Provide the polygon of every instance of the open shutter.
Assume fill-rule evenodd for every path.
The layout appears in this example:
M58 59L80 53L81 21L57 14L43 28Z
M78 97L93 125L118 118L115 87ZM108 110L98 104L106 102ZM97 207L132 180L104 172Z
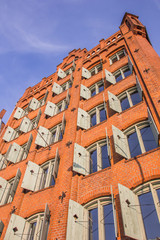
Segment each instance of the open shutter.
M67 90L66 101L67 105L69 105L70 99L69 89Z
M30 136L25 149L26 154L28 155L30 149L33 139L33 135L31 133Z
M106 117L107 119L107 109L105 97L104 92L103 94L103 100L104 106Z
M5 156L4 157L1 153L0 156L0 170L6 167L7 163Z
M73 71L70 76L70 80L72 84L73 82Z
M62 133L64 136L66 122L65 115L65 113L63 113L62 124Z
M90 161L89 163L90 158L90 154L89 153L85 148L81 146L76 143L74 145L74 152L73 167L73 171L77 172L84 175L88 175L89 173L89 169Z
M136 86L141 99L142 99L142 97L143 91L137 76L136 77Z
M111 186L111 194L112 202L113 216L114 222L115 236L117 239L117 221L116 214L115 201L112 189L112 184Z
M108 91L108 97L109 103L109 107L113 110L120 113L121 112L122 112L121 104L119 99L115 95Z
M0 220L0 236L1 236L4 226L3 222Z
M90 115L85 111L80 108L78 108L78 112L77 125L78 126L81 128L86 129L90 128Z
M6 181L8 180L3 179L5 178L0 177L0 205L6 204L5 203L6 197L8 196L10 188L10 184Z
M111 154L110 143L107 131L107 128L105 128L106 134L106 140L107 144L108 156L110 160L111 158Z
M60 85L55 82L54 83L52 88L52 92L58 95L58 94L62 93L63 89Z
M125 236L135 239L139 240L142 239L146 239L143 233L143 224L141 216L141 212L138 197L131 190L124 186L120 184L118 184L119 194L121 208L123 223Z
M128 57L128 65L131 72L132 74L133 70L133 65L129 56Z
M40 145L38 146L47 147L45 146L50 145L51 140L52 136L52 133L47 129L41 126L40 126L38 130L38 132L35 140L35 144Z
M40 166L30 161L28 161L27 167L25 172L21 187L28 190L34 191L36 186L36 184L39 174L40 170Z
M87 78L85 79L89 79L91 76L91 75L90 71L89 71L83 67L82 68L82 77Z
M26 221L25 219L17 215L13 214L12 213L10 220L7 230L5 235L4 240L18 240L23 239L22 237ZM14 232L14 230L15 229L18 231Z
M14 139L16 134L16 131L12 128L9 126L8 126L3 137L3 141L4 140L8 142Z
M67 227L67 233L66 240L82 240L83 238L85 228L84 217L84 207L78 203L70 199L69 202L68 216Z
M32 98L29 104L29 108L33 110L35 110L40 107L41 104L40 103L37 99L33 98Z
M22 108L18 107L13 117L17 119L19 119L25 115L25 112Z
M75 60L73 60L73 64L72 64L74 71L76 67Z
M107 70L105 68L105 73L106 81L110 82L111 84L115 84L116 82L116 80L113 74Z
M36 118L36 120L34 126L35 127L37 127L42 113L41 110L42 109L39 109L38 114Z
M159 133L156 125L154 121L150 111L148 107L147 109L148 113L148 118L152 132L156 142L157 146L160 144L158 144L159 142L158 141Z
M13 200L18 184L21 176L21 172L20 169L18 169L16 175L12 186L11 187L10 194Z
M49 101L48 101L44 112L45 114L52 117L53 116L57 113L58 108L57 105Z
M58 72L58 77L62 78L62 80L65 76L66 78L66 73L61 69L59 67Z
M81 97L88 100L90 97L91 99L91 93L89 89L90 88L88 88L85 86L81 84L80 95Z
M129 157L130 159L130 154L129 149L127 137L123 132L114 126L112 124L113 137L114 141L115 151L122 156L128 159Z
M56 179L58 174L59 160L60 160L58 148L56 150L55 163L54 161L53 173L54 181Z
M41 104L42 107L45 103L49 92L48 90L47 90Z
M50 213L49 208L47 203L46 203L44 215L42 226L42 232L41 233L40 240L46 240L47 238L48 224L49 226Z
M20 125L19 129L20 131L25 133L31 130L33 126L32 122L29 118L25 117L24 117Z
M24 151L24 150L21 146L14 142L11 146L9 150L7 152L6 156L6 160L7 160L13 163L18 162L22 159Z

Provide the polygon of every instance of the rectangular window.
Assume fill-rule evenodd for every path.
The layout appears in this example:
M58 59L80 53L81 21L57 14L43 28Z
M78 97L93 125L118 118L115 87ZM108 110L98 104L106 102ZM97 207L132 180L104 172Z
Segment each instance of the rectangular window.
M130 69L128 63L127 65L119 69L115 72L113 74L116 80L116 82L118 82L123 79L127 77L132 74L131 70Z
M89 88L91 92L91 97L92 97L101 92L104 90L104 81L102 80L98 82L97 82L91 86Z
M110 64L112 64L118 61L125 56L126 56L126 53L124 49L122 49L122 50L113 55L109 58L110 62Z

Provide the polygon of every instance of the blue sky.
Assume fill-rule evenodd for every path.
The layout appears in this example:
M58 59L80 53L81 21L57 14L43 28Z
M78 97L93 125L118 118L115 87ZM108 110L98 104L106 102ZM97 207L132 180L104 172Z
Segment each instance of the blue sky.
M39 82L42 78L50 75L55 72L56 67L71 50L80 48L89 50L98 44L100 39L106 39L119 30L119 26L126 11L139 16L140 21L146 26L152 44L157 53L160 55L160 0L101 0L97 1L93 0L39 0L0 0L0 110L4 107L7 111L3 120L6 123L17 101L23 94L26 88L34 85Z

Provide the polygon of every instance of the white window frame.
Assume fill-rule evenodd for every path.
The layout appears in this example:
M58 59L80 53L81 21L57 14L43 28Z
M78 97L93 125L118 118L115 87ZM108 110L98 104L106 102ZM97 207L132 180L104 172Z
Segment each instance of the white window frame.
M67 109L68 108L68 104L67 103L66 98L65 98L56 104L58 108L57 111L57 113L55 114L57 114ZM61 107L61 110L58 109ZM66 109L66 107L67 107L67 108Z
M60 134L64 135L62 133L62 123L60 123L50 129L48 130L52 133L52 137L50 145L51 144L52 144L58 141L59 141ZM55 131L55 136L53 139L54 134L53 134Z
M88 113L90 116L90 124L91 122L91 116L96 113L96 125L100 123L101 122L100 119L100 112L103 108L104 109L106 114L106 118L107 120L107 115L105 105L104 107L104 103L99 105L98 105L89 111Z
M114 54L109 58L110 64L111 65L115 62L112 61L116 56L117 60L116 62L120 60L121 58L118 56L123 53L124 53L124 56L126 56L126 52L125 49L123 49L119 51Z

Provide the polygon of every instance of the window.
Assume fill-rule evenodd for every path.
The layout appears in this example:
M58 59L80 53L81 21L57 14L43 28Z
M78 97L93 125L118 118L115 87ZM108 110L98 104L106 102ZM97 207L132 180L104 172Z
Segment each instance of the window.
M127 77L132 74L132 73L128 65L125 66L119 69L115 72L113 74L115 78L116 82L118 82L123 79Z
M89 88L91 92L91 97L92 97L97 94L103 91L104 89L104 81L102 80L98 82L97 82L90 87Z
M59 102L56 104L58 108L58 112L56 113L58 113L67 109L68 107L68 105L66 99L63 99L63 100Z
M102 70L102 64L100 63L94 67L93 68L89 70L91 74L91 76L95 75L96 74Z
M51 143L49 144L51 144L58 141L63 139L62 128L62 123L59 124L55 126L51 129L50 130L50 131L52 135L51 139Z
M90 119L91 127L96 125L97 124L98 124L103 121L107 119L106 115L106 111L104 105L105 104L100 104L102 105L96 106L97 107L93 109L88 112L90 116L91 120Z
M116 62L125 56L126 54L125 50L124 49L120 51L113 55L109 58L110 62L110 64L112 64Z
M61 86L63 90L64 91L72 87L72 82L70 81L68 81L63 84Z
M74 70L74 67L73 67L69 68L69 69L65 71L66 75L66 76L71 74Z
M115 230L113 212L112 202L111 197L107 196L108 197L104 197L96 199L88 203L84 206L83 206L78 203L71 200L69 202L68 222L67 227L67 235L66 240L72 240L76 239L77 234L79 234L79 239L90 240L114 240L116 239L115 234Z

